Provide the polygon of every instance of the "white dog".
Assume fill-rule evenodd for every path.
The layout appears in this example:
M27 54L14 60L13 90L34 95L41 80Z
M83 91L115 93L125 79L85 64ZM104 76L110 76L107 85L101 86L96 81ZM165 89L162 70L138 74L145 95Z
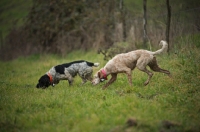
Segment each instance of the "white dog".
M132 86L132 75L131 71L136 67L140 70L148 74L148 78L144 84L145 85L147 85L153 75L153 73L146 69L147 64L153 71L160 72L167 74L169 76L170 76L170 72L167 70L162 69L158 66L155 55L156 55L161 53L168 48L168 45L166 41L162 40L160 42L160 45L162 45L162 48L154 52L145 50L137 50L126 53L119 54L117 55L107 62L107 64L95 74L94 78L92 81L93 85L95 85L99 83L103 80L107 80L107 76L111 74L111 79L104 85L103 89L105 89L107 87L117 79L117 74L120 73L126 73L130 86Z

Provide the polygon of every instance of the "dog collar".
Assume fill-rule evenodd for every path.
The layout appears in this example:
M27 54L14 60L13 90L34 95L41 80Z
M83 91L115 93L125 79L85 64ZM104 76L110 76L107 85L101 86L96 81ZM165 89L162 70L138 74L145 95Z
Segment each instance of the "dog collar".
M53 78L51 74L50 73L46 74L48 75L50 79L50 83L53 83Z
M106 81L107 79L107 75L105 70L103 68L101 71L102 75L103 73L103 77Z

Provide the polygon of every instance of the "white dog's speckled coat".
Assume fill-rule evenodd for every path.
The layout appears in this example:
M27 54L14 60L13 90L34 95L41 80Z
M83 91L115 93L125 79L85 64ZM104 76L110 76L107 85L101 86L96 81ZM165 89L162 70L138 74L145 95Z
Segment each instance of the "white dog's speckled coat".
M161 53L168 48L168 45L166 41L161 40L160 43L161 46L162 44L162 48L154 52L145 50L137 50L126 53L119 54L114 57L110 60L109 60L105 66L96 73L92 82L94 86L95 85L98 84L102 79L106 79L107 76L111 74L111 79L104 85L103 89L105 89L107 87L117 79L117 74L120 73L126 73L130 85L132 85L132 75L131 71L136 67L140 70L148 74L148 78L144 84L145 85L147 85L153 75L153 73L146 69L147 64L153 71L160 72L164 73L170 76L170 72L167 70L161 69L157 64L156 57L154 56Z

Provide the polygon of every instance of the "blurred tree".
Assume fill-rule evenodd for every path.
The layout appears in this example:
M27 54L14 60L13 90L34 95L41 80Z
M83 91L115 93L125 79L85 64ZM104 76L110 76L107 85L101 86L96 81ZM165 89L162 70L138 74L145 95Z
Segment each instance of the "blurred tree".
M77 42L77 45L85 45L79 48L85 48L83 49L91 48L91 44L94 43L97 34L100 34L97 32L103 32L103 38L107 44L104 45L111 45L113 42L113 33L115 20L116 0L109 0L111 1L103 0L95 0L97 1L89 0L72 0L74 1L66 0L60 0L62 1L54 0L35 0L32 8L28 17L26 24L26 28L31 37L38 39L38 45L42 47L42 51L48 51L57 50L55 44L59 36L63 36L61 39L70 35L76 36L78 41L80 38L80 42ZM69 43L75 43L70 40ZM72 49L75 44L72 45ZM56 48L51 48L55 46ZM67 46L70 47L70 45Z
M143 47L146 48L147 48L147 40L148 42L147 30L146 25L147 27L147 13L146 9L147 5L146 7L147 1L148 0L143 0Z
M59 1L55 0L34 0L34 3L27 20L26 27L29 31L29 34L33 37L39 39L39 43L45 50L49 50L56 38L58 34L62 31L66 32L71 30L75 28L78 21L79 22L81 18L81 15L80 15L83 11L84 10L83 3L78 0L72 0L74 1L66 0Z
M170 0L166 0L167 12L167 20L166 33L166 40L168 43L168 47L167 51L169 54L170 46L169 42L170 36L169 35L170 31L170 27L171 17L171 7L169 1Z
M105 55L111 47L115 48L119 46L119 42L129 40L129 46L133 44L135 48L126 46L126 43L120 43L123 46L124 50L119 50L119 52L126 52L129 50L133 50L137 48L141 48L142 42L143 39L143 47L147 49L147 40L150 44L154 44L158 39L162 39L166 36L164 35L166 19L166 9L165 11L166 4L164 1L148 0L148 16L146 13L147 0L125 0L127 1L121 0L72 0L34 0L32 8L23 27L13 29L6 38L5 42L8 46L3 48L5 51L0 53L3 54L12 49L13 59L17 54L28 55L32 53L38 53L49 52L64 55L72 50L81 49L85 50L93 48L102 50ZM178 35L189 33L184 31L193 31L195 27L199 32L200 28L200 16L197 10L192 10L200 7L200 1L194 0L178 0L170 2L173 10L172 19L172 26L171 31L166 28L166 35L169 36L169 32L174 39ZM14 53L12 48L14 44L16 48ZM115 51L110 57L117 53ZM147 16L149 25L147 25ZM147 37L147 30L149 35ZM144 18L142 19L142 13ZM190 25L193 25L192 29ZM168 28L170 23L168 23Z
M123 41L126 41L126 36L127 38L126 31L126 19L125 21L126 17L125 19L126 13L126 9L124 7L124 0L120 0L119 5L119 7L121 15L121 21L123 28Z

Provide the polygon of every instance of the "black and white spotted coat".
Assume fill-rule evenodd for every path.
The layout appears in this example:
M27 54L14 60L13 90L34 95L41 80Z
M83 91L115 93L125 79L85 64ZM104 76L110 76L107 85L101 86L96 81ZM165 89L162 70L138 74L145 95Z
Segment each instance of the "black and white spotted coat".
M73 79L77 74L82 78L82 82L83 84L87 82L87 80L92 81L92 75L93 71L92 66L96 66L95 67L99 66L99 63L94 63L82 60L78 60L80 61L76 61L59 65L53 67L44 75L40 78L36 87L38 88L43 87L41 88L45 88L51 85L54 86L56 84L58 84L60 80L68 80L69 84L71 85L73 83Z

